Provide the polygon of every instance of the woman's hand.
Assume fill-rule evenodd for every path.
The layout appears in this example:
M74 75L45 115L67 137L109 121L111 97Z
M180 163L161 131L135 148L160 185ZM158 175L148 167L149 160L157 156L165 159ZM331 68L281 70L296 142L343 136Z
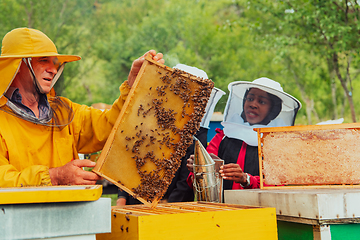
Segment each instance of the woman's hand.
M220 173L223 179L234 181L243 185L246 185L247 181L247 174L243 172L239 165L237 164L232 163L228 164L221 166L220 171Z
M163 58L163 54L161 53L156 53L156 51L154 50L149 50L149 51L139 58L133 61L131 69L129 73L128 79L128 83L131 88L138 74L147 54L151 54L153 60L163 64L165 63L165 60Z
M194 155L190 155L190 158L187 159L187 165L186 165L189 171L192 172L193 172L194 157Z

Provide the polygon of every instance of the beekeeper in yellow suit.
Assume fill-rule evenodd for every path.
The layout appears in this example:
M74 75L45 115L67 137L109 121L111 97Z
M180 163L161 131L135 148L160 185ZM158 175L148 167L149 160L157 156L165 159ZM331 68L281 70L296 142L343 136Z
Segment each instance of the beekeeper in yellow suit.
M114 103L110 110L102 111L74 103L67 98L56 96L52 90L66 63L80 60L79 56L58 54L56 47L52 41L42 32L34 29L26 28L17 28L6 34L2 42L0 62L0 187L38 186L42 185L95 184L100 177L93 172L83 171L82 167L94 167L95 163L89 160L78 160L78 153L92 153L102 149L144 60L145 55L134 61L127 80L120 87L120 96ZM155 61L163 63L162 54L150 49L146 54L150 53Z

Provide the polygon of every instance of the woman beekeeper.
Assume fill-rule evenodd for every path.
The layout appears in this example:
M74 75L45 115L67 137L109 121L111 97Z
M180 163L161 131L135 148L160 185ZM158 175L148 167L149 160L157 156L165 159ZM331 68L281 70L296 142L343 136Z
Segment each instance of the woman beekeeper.
M207 150L210 154L214 154L225 161L220 171L224 181L223 190L247 188L259 188L259 175L258 144L257 133L252 129L256 128L286 126L294 125L296 115L302 104L294 97L284 92L280 84L268 78L262 77L251 82L243 81L233 82L229 84L228 88L230 92L226 107L224 113L223 130L216 129L217 133L208 145ZM189 158L187 167L192 170L193 159Z

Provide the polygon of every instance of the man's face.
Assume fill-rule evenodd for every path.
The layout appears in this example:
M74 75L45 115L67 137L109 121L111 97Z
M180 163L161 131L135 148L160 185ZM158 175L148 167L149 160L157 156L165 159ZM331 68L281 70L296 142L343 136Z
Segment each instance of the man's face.
M246 98L246 100L244 106L244 111L246 118L246 119L251 125L260 123L268 114L272 104L267 92L264 91L256 88L252 88L249 92Z
M51 56L53 57L33 57L31 63L33 69L36 77L44 93L49 93L51 84L54 77L57 72L59 66L57 57Z

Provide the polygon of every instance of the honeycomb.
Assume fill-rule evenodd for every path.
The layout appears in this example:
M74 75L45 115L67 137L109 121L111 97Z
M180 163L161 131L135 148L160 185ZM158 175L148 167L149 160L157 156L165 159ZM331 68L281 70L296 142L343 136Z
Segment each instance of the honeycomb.
M173 69L158 63L147 57L127 98L112 132L105 146L93 171L116 185L148 206L155 207L157 203L165 193L181 163L181 159L185 154L188 147L193 141L192 137L200 127L201 120L205 112L205 108L214 84L211 80L200 78L177 69Z
M311 129L304 127L297 131L276 131L264 133L262 139L262 174L264 178L264 184L271 185L322 185L345 184L360 184L360 155L358 149L358 144L360 141L360 134L358 128L346 128L344 123L343 127L336 130L337 125L326 127L322 127ZM289 126L286 130L292 130Z

